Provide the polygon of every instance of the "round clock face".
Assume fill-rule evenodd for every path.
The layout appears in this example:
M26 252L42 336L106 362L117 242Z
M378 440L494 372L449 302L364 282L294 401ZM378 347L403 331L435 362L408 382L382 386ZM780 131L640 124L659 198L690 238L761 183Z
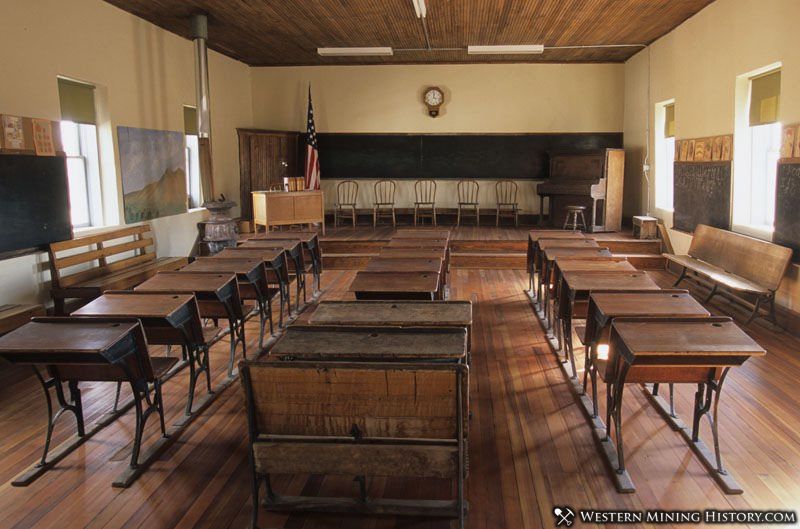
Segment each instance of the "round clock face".
M440 106L443 102L443 94L440 90L436 89L430 89L424 93L424 101L427 105L432 106Z

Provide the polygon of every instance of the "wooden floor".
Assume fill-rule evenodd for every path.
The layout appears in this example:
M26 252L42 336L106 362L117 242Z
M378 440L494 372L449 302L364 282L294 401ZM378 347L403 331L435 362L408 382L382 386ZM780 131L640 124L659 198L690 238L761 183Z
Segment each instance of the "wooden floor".
M722 450L728 466L745 489L743 496L724 496L676 431L672 431L637 390L627 391L624 412L628 466L638 492L627 495L616 493L597 451L584 415L571 393L524 294L527 279L522 271L456 270L452 273L451 298L473 301L475 316L470 394L473 414L469 438L468 527L489 529L554 527L553 507L620 509L767 509L798 509L800 500L800 339L754 324L751 335L769 351L766 357L750 361L729 376L720 406ZM248 485L245 420L240 386L234 383L130 489L112 489L111 480L127 465L133 430L132 413L105 429L28 488L10 487L9 480L35 460L40 451L44 429L44 400L33 379L12 371L0 376L0 528L245 528L249 522L250 498ZM261 526L295 528L454 528L448 521L322 516L279 516L263 513ZM282 476L273 481L277 492L294 494L356 494L358 485L345 477ZM418 480L374 479L369 482L370 496L448 498L452 491L449 483ZM164 386L169 425L182 412L187 378L182 372ZM114 390L107 384L94 384L84 394L87 417L96 417L111 406ZM323 274L324 299L351 299L347 291L353 272L331 271ZM224 341L213 349L214 379L223 380L228 344ZM678 412L689 414L693 389L678 389ZM673 279L667 272L655 272L656 279L666 287ZM66 416L58 431L62 439L74 423ZM250 346L254 348L255 324L248 325ZM157 432L154 422L145 444L152 441ZM507 237L519 237L522 231L508 230ZM468 238L485 236L483 229Z

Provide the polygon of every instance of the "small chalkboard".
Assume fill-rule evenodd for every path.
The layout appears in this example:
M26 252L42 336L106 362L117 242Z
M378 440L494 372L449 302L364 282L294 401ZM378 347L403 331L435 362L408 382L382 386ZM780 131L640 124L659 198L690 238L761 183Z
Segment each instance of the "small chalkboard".
M793 260L796 262L800 261L800 163L778 163L776 190L775 227L773 241L778 244L794 249Z
M731 162L727 161L720 162L674 162L674 206L673 229L692 233L698 224L704 224L722 229L730 229L731 171Z
M9 257L25 250L44 249L48 243L70 239L72 234L68 195L66 162L64 156L0 155L0 234L0 257Z

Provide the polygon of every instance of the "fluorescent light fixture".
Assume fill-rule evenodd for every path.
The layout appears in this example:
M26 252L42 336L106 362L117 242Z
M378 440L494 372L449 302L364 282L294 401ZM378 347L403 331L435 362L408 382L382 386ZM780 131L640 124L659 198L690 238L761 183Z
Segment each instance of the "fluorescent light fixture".
M468 54L472 55L485 54L540 54L544 52L544 45L501 45L473 46L468 46Z
M325 48L317 48L317 53L321 56L389 56L393 55L393 49L390 47L329 47Z
M425 0L410 0L412 1L417 18L425 18L427 14L427 8L426 10Z

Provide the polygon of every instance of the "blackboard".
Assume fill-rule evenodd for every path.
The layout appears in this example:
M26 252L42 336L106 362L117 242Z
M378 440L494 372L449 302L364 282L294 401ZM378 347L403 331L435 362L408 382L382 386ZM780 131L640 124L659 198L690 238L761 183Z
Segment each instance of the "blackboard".
M408 179L426 178L443 179L475 178L480 179L546 179L549 175L549 152L578 152L609 148L622 148L622 133L489 134L353 134L323 133L318 135L322 179L373 179L377 178Z
M780 163L778 166L776 188L775 225L773 241L778 244L794 249L793 260L796 262L800 261L800 163Z
M11 252L39 248L44 249L48 243L70 239L72 235L68 196L68 188L65 158L60 156L53 157L25 155L0 155L0 228L0 255L9 256Z
M704 224L722 229L730 229L731 171L731 161L721 162L674 162L674 205L673 228L679 230L687 232L693 232L697 224Z

